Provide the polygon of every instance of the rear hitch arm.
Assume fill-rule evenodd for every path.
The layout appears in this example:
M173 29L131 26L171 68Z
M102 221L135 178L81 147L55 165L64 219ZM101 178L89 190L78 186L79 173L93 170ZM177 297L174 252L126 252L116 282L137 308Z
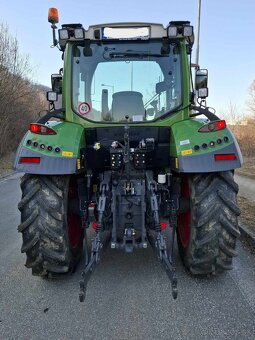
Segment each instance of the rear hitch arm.
M159 259L171 282L172 294L173 298L176 299L178 295L176 269L173 263L173 257L168 255L167 248L164 235L163 236L162 232L158 232L156 238L150 233L148 235L148 239L153 249L155 249L157 254L158 259ZM171 245L172 249L173 245Z
M177 282L176 268L173 264L173 259L171 255L169 256L167 252L167 248L164 236L161 233L157 235L156 242L156 248L158 255L160 258L162 264L171 282L172 294L173 298L176 299L178 295ZM173 247L171 244L171 248Z
M97 233L95 237L92 241L92 247L90 259L88 263L86 264L85 268L82 273L82 278L79 283L80 287L79 298L80 302L84 302L86 295L86 290L89 279L94 270L97 263L99 262L100 258L101 249L103 248L103 244L100 239L100 233Z
M173 263L173 257L174 237L176 225L176 210L174 205L174 201L172 201L172 205L170 223L171 229L172 227L170 250L169 254L168 254L166 242L165 237L162 233L160 226L159 211L159 207L156 192L157 183L153 179L151 172L147 171L146 173L148 189L150 193L150 201L151 209L153 213L154 222L156 233L156 238L151 234L153 233L148 233L148 238L151 245L156 251L158 258L163 266L171 282L172 294L173 298L176 299L178 294L177 286L177 282L176 269Z
M91 250L91 254L89 260L85 258L85 267L82 273L82 278L79 283L80 287L79 298L80 302L84 302L86 294L86 289L89 279L95 268L96 264L98 264L100 260L101 255L104 244L101 240L101 236L103 229L103 218L106 206L107 194L109 190L109 185L111 178L110 172L104 172L104 179L100 185L100 194L98 204L98 221L96 231L96 236L92 240ZM86 247L85 251L87 254L87 242L85 242L85 247ZM110 239L108 239L105 245L106 247Z

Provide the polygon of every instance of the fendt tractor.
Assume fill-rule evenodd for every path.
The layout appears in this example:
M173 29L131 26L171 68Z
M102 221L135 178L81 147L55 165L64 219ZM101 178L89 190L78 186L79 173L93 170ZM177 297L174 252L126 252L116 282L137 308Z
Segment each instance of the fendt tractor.
M102 256L105 247L130 253L138 249L146 249L150 244L170 279L173 297L177 298L177 278L174 257L175 234L180 256L186 269L194 275L206 276L221 273L232 268L232 260L236 255L236 240L239 235L238 218L240 211L236 202L238 187L234 180L234 169L241 166L242 158L237 142L224 121L217 117L214 110L206 106L208 71L191 62L191 54L194 41L193 28L188 21L172 21L166 26L153 23L115 23L89 26L87 30L80 24L63 24L57 35L58 11L51 7L48 17L52 29L53 43L61 52L63 60L63 68L51 77L52 90L47 93L49 108L47 113L31 124L18 149L14 166L16 170L25 173L21 180L22 198L18 206L21 213L21 223L18 228L23 237L22 252L27 254L26 267L31 268L33 275L54 278L74 271L80 259L85 258L80 283L80 301L84 300L88 279ZM63 103L57 108L56 101Z

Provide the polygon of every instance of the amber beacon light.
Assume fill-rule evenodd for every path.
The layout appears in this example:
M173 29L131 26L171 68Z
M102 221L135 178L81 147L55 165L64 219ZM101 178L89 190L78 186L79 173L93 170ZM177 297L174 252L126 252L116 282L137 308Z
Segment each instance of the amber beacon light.
M48 13L48 22L52 23L50 24L55 24L59 22L59 17L57 8L49 8Z
M48 13L48 20L51 24L52 31L53 35L53 43L52 47L53 47L57 46L58 42L56 38L56 32L57 26L55 25L59 22L59 18L58 11L56 8L49 8Z

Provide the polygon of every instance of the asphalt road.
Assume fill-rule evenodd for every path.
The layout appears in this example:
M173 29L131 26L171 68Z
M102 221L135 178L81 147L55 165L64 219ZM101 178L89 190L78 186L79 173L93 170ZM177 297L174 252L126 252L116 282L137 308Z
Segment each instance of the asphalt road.
M107 250L105 256L89 282L86 301L82 305L78 300L78 285L81 267L72 276L60 281L49 281L31 276L30 270L24 268L25 256L20 253L21 237L16 228L19 222L19 212L16 207L20 197L19 176L17 174L0 181L0 339L112 339L176 339L235 339L242 340L255 338L255 255L238 243L239 257L235 258L234 269L219 277L208 279L195 279L184 271L176 249L179 296L177 300L172 300L169 281L150 248L130 255Z

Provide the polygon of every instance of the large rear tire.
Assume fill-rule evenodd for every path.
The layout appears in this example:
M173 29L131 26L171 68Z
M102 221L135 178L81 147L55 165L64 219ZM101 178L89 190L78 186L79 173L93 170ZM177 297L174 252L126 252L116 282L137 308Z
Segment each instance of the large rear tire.
M188 175L181 177L181 196L183 201L189 202L185 211L181 212L178 216L177 238L180 255L186 268L193 274L198 275L216 274L232 268L232 258L238 254L235 249L236 241L240 234L238 226L238 217L240 211L236 203L236 197L238 190L238 186L234 181L233 174L230 170L225 172Z
M83 247L83 231L79 214L78 208L77 185L75 176L54 176L32 175L27 174L22 177L21 182L22 198L19 203L18 207L21 212L21 223L18 227L18 231L22 233L23 243L21 249L22 253L26 253L27 258L25 266L32 269L32 274L45 277L55 277L63 274L73 272L81 256Z

